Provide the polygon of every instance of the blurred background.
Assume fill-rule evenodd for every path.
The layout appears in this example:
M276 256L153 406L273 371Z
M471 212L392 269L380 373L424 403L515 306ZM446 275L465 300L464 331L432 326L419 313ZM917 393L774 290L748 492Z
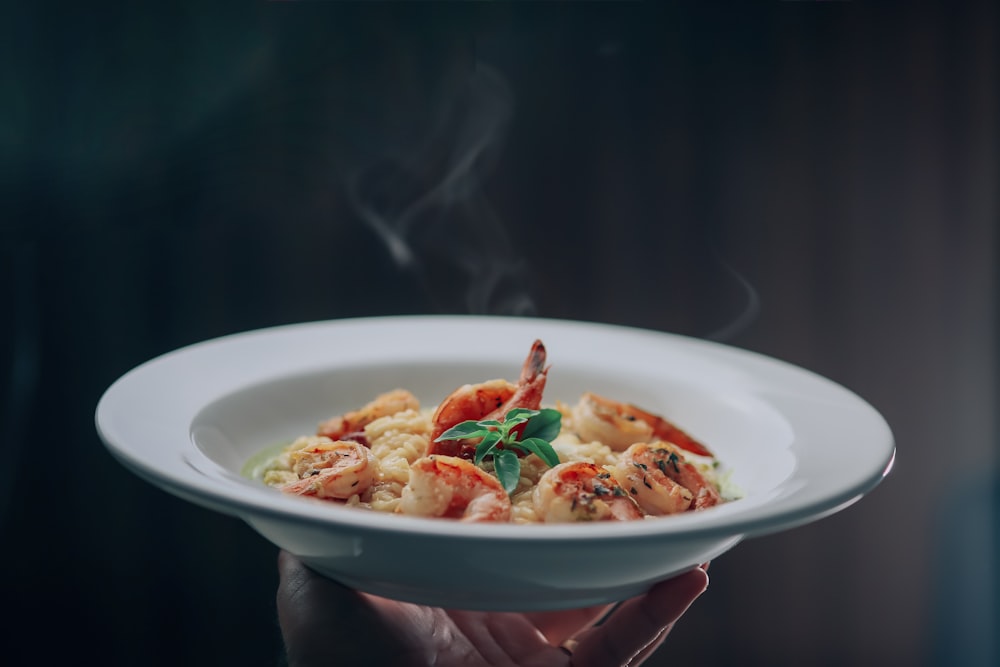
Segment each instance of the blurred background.
M654 665L988 665L997 664L997 305L997 9L988 2L907 5L859 2L680 3L178 3L97 10L87 4L10 3L0 10L0 367L3 381L0 444L0 595L8 618L2 630L5 664L52 664L89 659L105 665L277 665L282 654L274 607L276 550L241 522L185 503L139 480L110 457L96 436L92 417L102 391L129 368L180 346L247 329L312 320L405 313L496 313L620 323L716 340L802 365L851 388L884 414L897 436L898 460L888 479L858 505L811 525L745 542L712 564L712 585L676 629Z

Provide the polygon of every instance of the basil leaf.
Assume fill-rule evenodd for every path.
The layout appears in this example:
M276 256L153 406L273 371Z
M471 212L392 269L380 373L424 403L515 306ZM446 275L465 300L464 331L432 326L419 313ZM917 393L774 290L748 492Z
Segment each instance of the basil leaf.
M502 438L499 432L491 431L483 438L476 448L474 458L474 463L479 466L483 459L493 451Z
M553 467L559 464L560 460L557 453L548 442L539 438L530 438L516 443L518 447L533 453L543 460L549 467Z
M562 419L562 415L558 410L547 408L542 410L537 414L529 419L521 435L522 439L537 438L547 441L553 440L559 433L561 429Z
M479 423L470 420L458 424L447 430L434 440L437 442L448 440L454 440L465 439L475 437L482 437L491 432L488 428L482 427Z
M539 411L525 408L514 408L505 415L504 420L505 424L520 424L539 414Z
M504 449L494 451L494 463L496 475L504 489L508 494L512 493L516 488L520 477L520 461L514 451Z

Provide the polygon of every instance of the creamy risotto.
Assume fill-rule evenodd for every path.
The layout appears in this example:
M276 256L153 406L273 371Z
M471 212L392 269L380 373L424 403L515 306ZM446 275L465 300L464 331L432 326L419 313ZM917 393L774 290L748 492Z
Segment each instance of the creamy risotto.
M734 499L738 494L726 484L718 461L707 447L661 416L588 392L571 405L559 401L543 406L542 395L547 374L544 345L536 341L517 381L495 380L461 386L438 405L424 408L411 393L401 388L380 395L359 409L321 422L314 434L302 435L253 470L251 475L282 491L375 511L462 520L525 523L644 519L704 509Z

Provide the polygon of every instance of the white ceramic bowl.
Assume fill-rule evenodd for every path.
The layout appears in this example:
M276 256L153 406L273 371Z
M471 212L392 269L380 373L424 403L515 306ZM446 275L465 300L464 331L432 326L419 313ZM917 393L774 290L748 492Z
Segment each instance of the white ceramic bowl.
M464 316L415 316L345 320L278 327L203 342L156 358L130 371L107 389L96 410L98 432L115 458L147 481L193 503L241 518L272 543L297 555L315 570L358 589L384 596L439 606L502 610L558 609L615 601L641 593L655 582L720 556L745 538L787 529L822 518L859 500L887 475L895 453L891 431L879 413L852 392L808 371L768 357L714 343L657 332L599 324L541 319ZM378 393L398 387L411 389L425 405L434 405L459 385L500 377L516 379L530 345L537 337L546 345L550 367L544 403L573 402L586 390L644 406L674 420L712 448L744 493L742 499L700 512L643 521L553 525L473 524L386 514L289 496L240 475L247 460L265 448L313 431L319 420L362 405Z

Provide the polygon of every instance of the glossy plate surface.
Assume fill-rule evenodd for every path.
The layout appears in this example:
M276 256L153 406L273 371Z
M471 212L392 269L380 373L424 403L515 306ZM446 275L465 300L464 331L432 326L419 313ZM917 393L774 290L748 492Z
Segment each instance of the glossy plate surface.
M318 571L368 592L427 604L488 609L554 609L615 601L639 593L653 583L722 554L746 537L762 535L814 521L850 505L876 486L889 473L895 450L891 430L875 409L846 388L793 365L732 347L664 333L609 325L545 319L466 316L406 316L309 323L242 333L193 345L153 359L124 375L104 393L96 412L97 431L113 455L136 474L182 499L243 519L276 545L297 554ZM534 339L544 342L551 367L544 403L574 402L583 391L592 391L658 411L710 446L744 494L740 500L702 512L636 522L560 525L488 525L380 514L282 494L240 475L246 461L264 449L313 431L318 421L362 405L378 393L398 387L410 389L429 407L460 385L500 377L514 381Z

